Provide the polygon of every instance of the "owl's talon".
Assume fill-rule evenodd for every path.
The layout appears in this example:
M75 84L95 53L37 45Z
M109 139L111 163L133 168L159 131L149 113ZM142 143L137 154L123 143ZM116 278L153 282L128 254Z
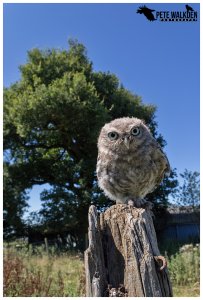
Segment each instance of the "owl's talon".
M129 207L134 207L135 205L133 200L128 200L128 203Z

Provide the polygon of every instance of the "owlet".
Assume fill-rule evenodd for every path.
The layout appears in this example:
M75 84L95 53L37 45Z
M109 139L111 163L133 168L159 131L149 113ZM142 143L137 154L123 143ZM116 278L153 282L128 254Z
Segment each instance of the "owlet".
M140 119L125 117L123 118L116 119L105 125L101 130L98 141L97 177L99 186L104 192L106 196L118 203L124 203L133 205L137 207L146 206L147 202L143 199L147 194L153 191L161 182L165 175L170 175L170 166L166 156L157 142L153 137L148 127Z

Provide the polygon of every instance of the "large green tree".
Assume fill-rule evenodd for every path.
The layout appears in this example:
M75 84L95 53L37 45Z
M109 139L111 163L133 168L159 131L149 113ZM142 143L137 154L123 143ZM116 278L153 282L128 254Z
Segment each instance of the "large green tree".
M28 59L25 65L20 66L21 80L4 90L4 147L7 159L8 168L12 168L12 175L25 189L30 188L35 184L49 183L52 188L42 194L43 207L40 213L43 217L46 230L69 232L77 236L79 241L87 229L87 214L89 205L94 202L100 210L113 203L106 199L97 186L95 172L97 152L97 137L102 126L112 119L125 116L134 116L145 120L151 131L162 147L166 144L162 136L157 134L157 124L155 120L155 106L143 104L140 97L132 93L123 87L116 76L110 73L98 72L93 71L92 62L88 59L85 47L76 41L69 40L69 51L52 49L44 51L34 49L28 52ZM171 178L167 179L150 197L153 202L166 206L168 195L176 184L173 173ZM10 197L11 204L14 198Z
M21 236L25 229L25 223L22 218L25 211L28 205L27 202L28 199L25 188L19 181L15 181L15 177L12 173L12 166L7 163L4 163L4 170L3 174L4 178L4 190L3 188L4 196L4 208L3 212L4 230L4 237L9 238L15 236Z

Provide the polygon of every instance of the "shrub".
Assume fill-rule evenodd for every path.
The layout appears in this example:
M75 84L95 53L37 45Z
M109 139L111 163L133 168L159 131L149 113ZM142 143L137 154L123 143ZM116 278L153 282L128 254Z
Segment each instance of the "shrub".
M12 249L5 252L4 257L4 297L23 297L27 296L38 297L47 297L58 296L56 297L78 296L80 286L80 276L83 265L82 261L77 257L71 254L61 254L60 256L48 255L45 253L40 252L39 256L35 255L31 255L28 253L24 257L21 252L16 252Z
M172 283L173 291L175 297L182 296L188 297L193 296L200 296L200 253L199 244L193 245L194 244L189 244L181 247L177 253L168 258L169 264L169 272Z

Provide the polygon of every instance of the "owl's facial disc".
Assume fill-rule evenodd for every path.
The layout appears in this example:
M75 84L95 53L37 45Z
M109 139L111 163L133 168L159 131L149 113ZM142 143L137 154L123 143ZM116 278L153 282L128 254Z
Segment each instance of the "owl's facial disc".
M134 128L133 126L128 134L126 133L123 135L122 140L124 143L124 144L127 148L128 149L130 148L130 144L133 143L134 139L135 140L134 138L139 136L141 134L141 130L138 126L134 126Z

